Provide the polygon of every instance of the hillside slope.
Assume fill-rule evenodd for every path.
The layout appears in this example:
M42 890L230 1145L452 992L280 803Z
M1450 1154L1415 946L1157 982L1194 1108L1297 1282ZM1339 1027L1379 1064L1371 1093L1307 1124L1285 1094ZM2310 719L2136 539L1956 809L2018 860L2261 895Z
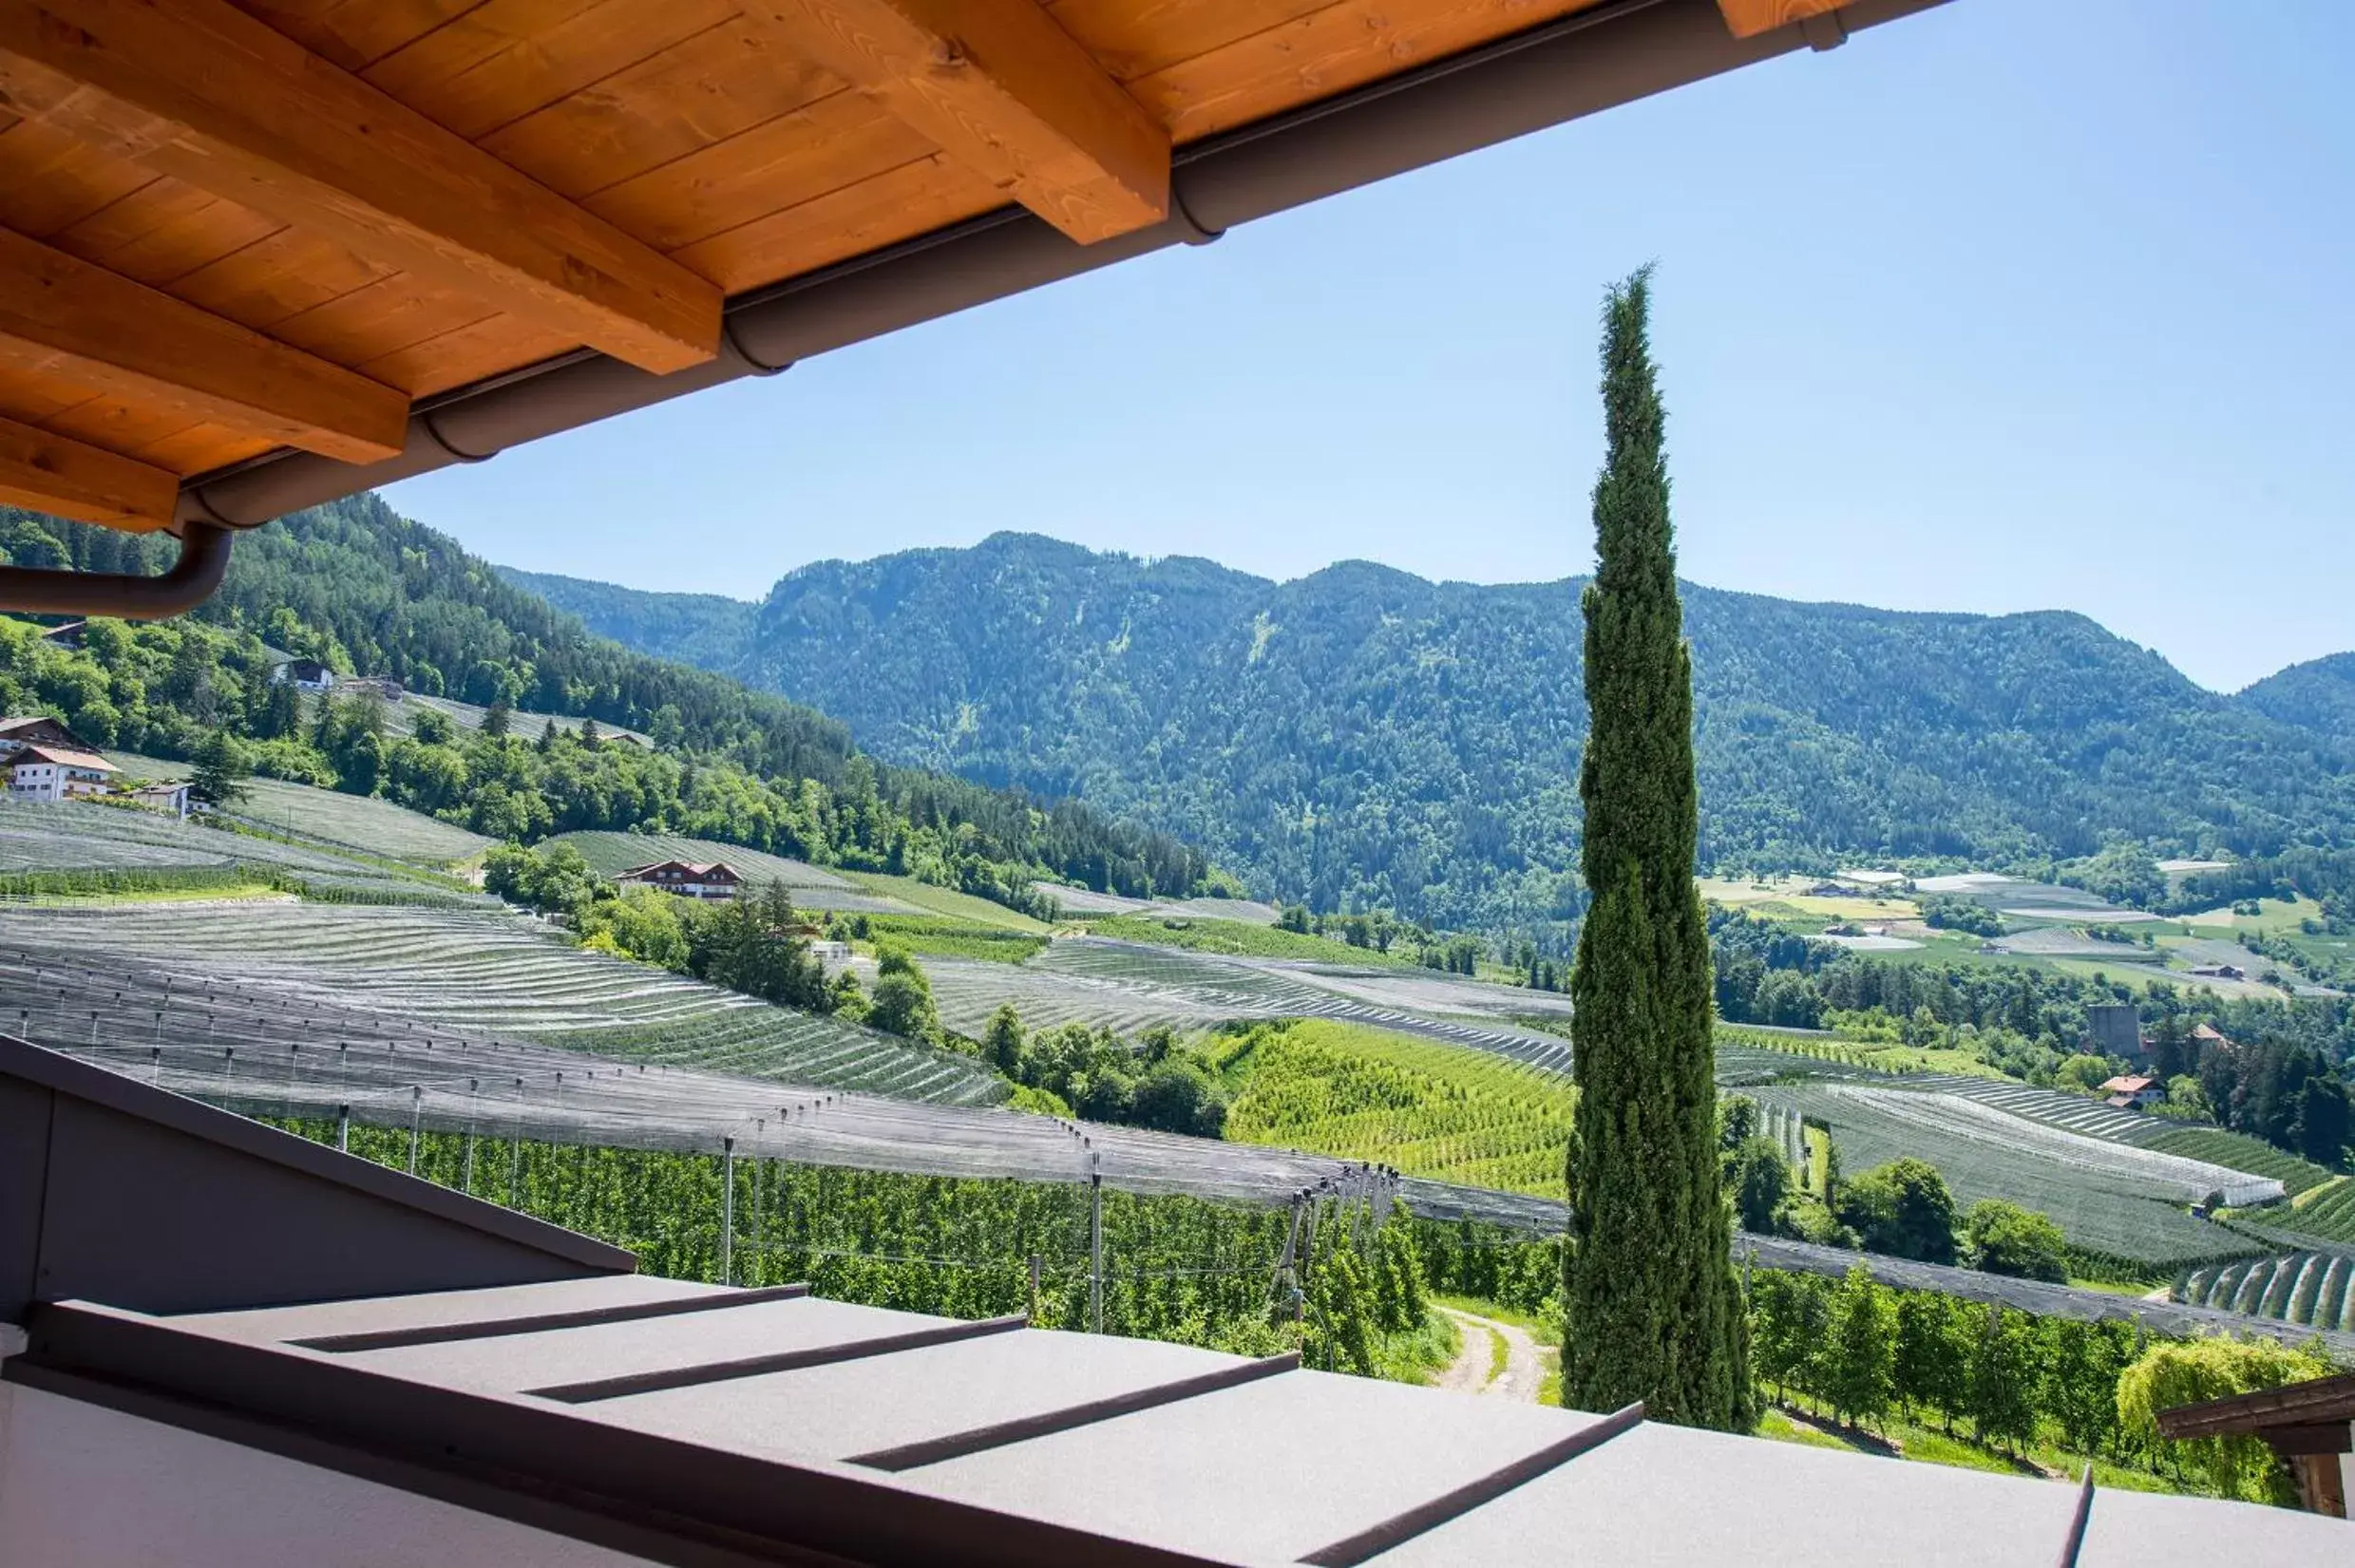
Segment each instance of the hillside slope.
M290 515L240 538L221 591L192 616L138 629L102 622L80 652L42 643L24 623L0 616L0 709L54 711L94 744L183 759L215 728L268 746L280 775L386 797L497 839L576 829L674 831L872 870L944 877L965 890L1016 897L1039 873L1129 895L1206 891L1211 869L1200 852L1162 834L1113 822L1088 806L989 788L942 773L889 766L856 749L841 722L732 678L620 646L507 581L452 540L367 495ZM343 703L332 725L274 700L265 645L322 659L342 672L399 676L410 692L585 720L651 736L656 748L596 746L575 730L564 744L493 744L470 723L429 744L401 735L384 713ZM0 505L0 556L27 564L153 573L174 547L169 539L64 522Z
M1541 920L1572 908L1577 764L1584 728L1577 581L1491 587L1429 581L1356 561L1281 584L1187 557L1149 562L1009 533L974 546L813 564L779 581L733 657L712 621L681 639L712 664L840 717L879 756L1086 799L1187 836L1269 889L1309 893L1327 908L1354 896L1453 924ZM2189 853L2260 851L2301 839L2336 843L2355 836L2355 747L2199 688L2159 658L2075 614L1927 614L1795 602L1687 586L1685 614L1697 655L1704 861L1818 862L1843 855L1946 856L2004 864L2088 853L2114 833ZM600 584L591 593L558 580L544 590L603 629L623 634L687 616L681 595L651 608Z
M2340 745L2355 748L2355 652L2342 652L2291 666L2247 688L2234 699L2237 704L2280 722L2304 728Z

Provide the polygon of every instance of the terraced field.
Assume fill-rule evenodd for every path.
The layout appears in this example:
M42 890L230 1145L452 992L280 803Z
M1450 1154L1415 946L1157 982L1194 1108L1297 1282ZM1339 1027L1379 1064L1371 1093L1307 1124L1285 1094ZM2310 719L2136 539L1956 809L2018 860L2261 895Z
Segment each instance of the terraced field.
M1823 1037L1782 1033L1749 1027L1719 1023L1713 1030L1717 1081L1721 1088L1739 1088L1771 1084L1781 1078L1875 1080L1889 1075L1872 1063L1871 1053L1855 1046Z
M2085 1136L2012 1114L1977 1100L1909 1087L1896 1089L1840 1085L1829 1091L1842 1100L1867 1104L1880 1113L1940 1135L1980 1142L1996 1148L2035 1154L2107 1179L2129 1183L2149 1194L2190 1205L2217 1193L2226 1205L2240 1206L2274 1202L2286 1196L2280 1181L2112 1140Z
M1419 1009L1374 1005L1350 992L1364 977L1304 967L1090 938L1064 938L1021 965L942 958L926 961L941 1020L954 1030L978 1037L992 1011L1010 1002L1033 1029L1075 1021L1131 1034L1157 1023L1187 1031L1240 1018L1321 1017L1358 1023L1496 1054L1553 1071L1568 1070L1568 1040L1498 1020L1470 1019ZM1518 994L1502 988L1479 988L1507 999Z
M2006 1081L1950 1075L1933 1075L1909 1081L1909 1086L1967 1099L2015 1116L2084 1137L2137 1144L2180 1124L2143 1113L2117 1109L2096 1100Z
M337 1037L320 1019L376 1037L528 1043L651 1066L703 1068L782 1082L959 1104L1002 1099L1001 1083L964 1058L830 1019L778 1008L697 981L569 947L526 917L493 913L286 904L217 906L130 904L0 912L0 1018L15 1013L21 1029L87 1044L184 1040L201 1013L210 1042L234 1019L253 1050L283 1050L289 1039L327 1045ZM129 972L135 978L109 987L109 972Z
M572 844L596 873L608 877L630 867L671 859L696 862L726 861L750 883L785 882L797 906L831 912L918 913L916 906L865 891L842 876L802 861L735 845L667 835L593 831L579 831L556 836L548 841Z
M2309 1237L2319 1241L2355 1244L2355 1180L2342 1178L2311 1189L2288 1207L2272 1207L2248 1218L2270 1233L2295 1237Z
M1220 919L1258 925L1274 925L1282 912L1274 905L1251 900L1212 898L1159 899L1136 898L1048 881L1034 881L1032 888L1055 898L1067 916L1074 918L1106 916L1172 916L1204 919Z
M1054 929L1045 922L980 897L902 877L863 872L842 873L853 884L881 898L894 900L922 912L1033 935L1045 935Z
M2247 1135L2213 1126L2169 1122L2155 1118L2143 1119L2153 1124L2137 1141L2141 1146L2223 1165L2280 1181L2293 1200L2338 1179L2329 1170Z
M1408 1175L1561 1199L1565 1194L1564 1162L1577 1096L1564 1078L1500 1057L1325 1019L1262 1028L1226 1048L1227 1071L1242 1083L1225 1128L1229 1141L1276 1144L1392 1165Z
M2192 1271L2179 1277L2170 1297L2182 1303L2321 1330L2355 1332L2355 1257L2341 1252L2304 1252L2288 1256L2232 1262Z
M0 872L165 871L185 868L269 867L294 876L321 897L446 904L484 903L482 897L402 870L325 849L179 822L160 815L78 803L33 804L0 801Z
M2153 1155L2128 1144L2074 1134L1957 1097L1852 1083L1827 1082L1754 1087L1743 1091L1763 1104L1816 1118L1831 1125L1844 1173L1851 1177L1907 1155L1924 1159L1940 1170L1961 1209L1985 1198L2002 1198L2051 1216L2074 1244L2160 1267L2179 1267L2249 1250L2249 1238L2191 1216L2183 1205L2192 1185L2254 1183L2256 1179L2216 1167L2194 1166L2200 1174L2137 1162Z
M245 784L246 798L229 814L275 831L346 846L375 856L429 865L440 865L465 860L490 848L492 840L380 799L351 795L283 781L256 778Z
M413 728L420 710L437 711L465 730L479 730L487 710L481 706L445 698L408 694L399 701L386 704L387 727L405 734ZM579 731L580 720L521 710L509 710L508 723L509 732L520 739L536 742L552 722L568 731ZM651 748L653 740L645 734L600 722L598 727L601 736L629 736Z

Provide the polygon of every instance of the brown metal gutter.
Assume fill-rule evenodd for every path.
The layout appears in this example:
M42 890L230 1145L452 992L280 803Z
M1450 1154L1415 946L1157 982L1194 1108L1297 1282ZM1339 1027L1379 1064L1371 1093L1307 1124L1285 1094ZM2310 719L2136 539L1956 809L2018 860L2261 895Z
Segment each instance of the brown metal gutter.
M218 523L186 520L180 523L180 554L171 568L157 576L63 571L0 566L0 612L39 614L99 615L140 620L166 618L194 608L212 596L225 575L235 534Z
M592 351L573 354L430 401L414 414L402 456L359 466L290 451L187 482L178 505L180 521L248 528L294 510L460 463L484 461L508 447L755 374L775 374L798 361L1178 244L1212 241L1228 228L1803 47L1828 47L1853 32L1929 8L1942 0L1870 0L1745 40L1732 36L1714 0L1620 0L1180 150L1173 174L1172 217L1158 226L1083 248L1022 209L1009 209L729 302L722 354L710 365L657 377Z

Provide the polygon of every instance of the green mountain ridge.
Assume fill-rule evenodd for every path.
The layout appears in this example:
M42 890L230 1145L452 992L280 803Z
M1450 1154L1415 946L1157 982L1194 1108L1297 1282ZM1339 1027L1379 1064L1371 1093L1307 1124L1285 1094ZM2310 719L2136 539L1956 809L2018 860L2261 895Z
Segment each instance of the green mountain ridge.
M876 756L1087 801L1197 842L1264 893L1380 904L1450 925L1535 925L1575 912L1578 752L1585 733L1577 580L1520 585L1437 583L1358 560L1280 584L1193 557L1141 560L1028 535L997 534L974 546L813 564L787 575L761 606L540 576L524 580L596 629L655 652L675 651L841 719ZM1988 616L1802 603L1685 584L1686 622L1696 652L1704 863L1821 866L1852 855L2021 866L2086 854L2119 836L2175 854L2242 854L2355 841L2355 731L2304 689L2336 690L2322 678L2233 698L2202 690L2160 657L2068 611Z
M889 765L858 749L840 721L722 675L623 647L511 583L446 538L366 495L290 515L241 538L219 593L191 615L148 626L93 622L81 651L44 643L25 622L0 616L0 708L54 712L93 744L176 759L195 755L215 730L254 746L262 771L358 795L378 795L498 840L585 830L671 832L883 873L926 876L968 892L1024 901L1031 879L1045 875L1129 894L1207 892L1212 870L1197 849L1080 804L990 788L949 774ZM344 673L398 676L412 693L529 709L652 735L656 749L592 744L576 726L560 745L499 741L473 729L424 741L353 701L307 716L268 676L271 647L323 659ZM67 522L0 505L0 557L27 565L153 574L174 547L169 539Z
M2237 704L2285 723L2346 741L2355 741L2355 652L2342 652L2290 666L2244 689L2234 699Z

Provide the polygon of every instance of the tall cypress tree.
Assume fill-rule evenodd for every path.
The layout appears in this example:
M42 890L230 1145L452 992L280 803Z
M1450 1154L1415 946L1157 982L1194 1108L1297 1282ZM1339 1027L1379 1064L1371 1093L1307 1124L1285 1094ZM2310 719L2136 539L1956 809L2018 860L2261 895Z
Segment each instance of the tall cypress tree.
M1591 724L1582 764L1583 870L1589 894L1573 978L1575 1077L1581 1090L1567 1168L1574 1231L1566 1260L1563 1399L1571 1407L1603 1411L1640 1398L1654 1420L1746 1431L1757 1420L1742 1309L1729 1256L1730 1219L1720 1190L1711 1040L1712 979L1704 916L1694 881L1698 822L1689 650L1682 638L1659 398L1647 335L1649 268L1606 292L1602 356L1607 454L1592 496L1600 564L1585 597L1585 679Z

